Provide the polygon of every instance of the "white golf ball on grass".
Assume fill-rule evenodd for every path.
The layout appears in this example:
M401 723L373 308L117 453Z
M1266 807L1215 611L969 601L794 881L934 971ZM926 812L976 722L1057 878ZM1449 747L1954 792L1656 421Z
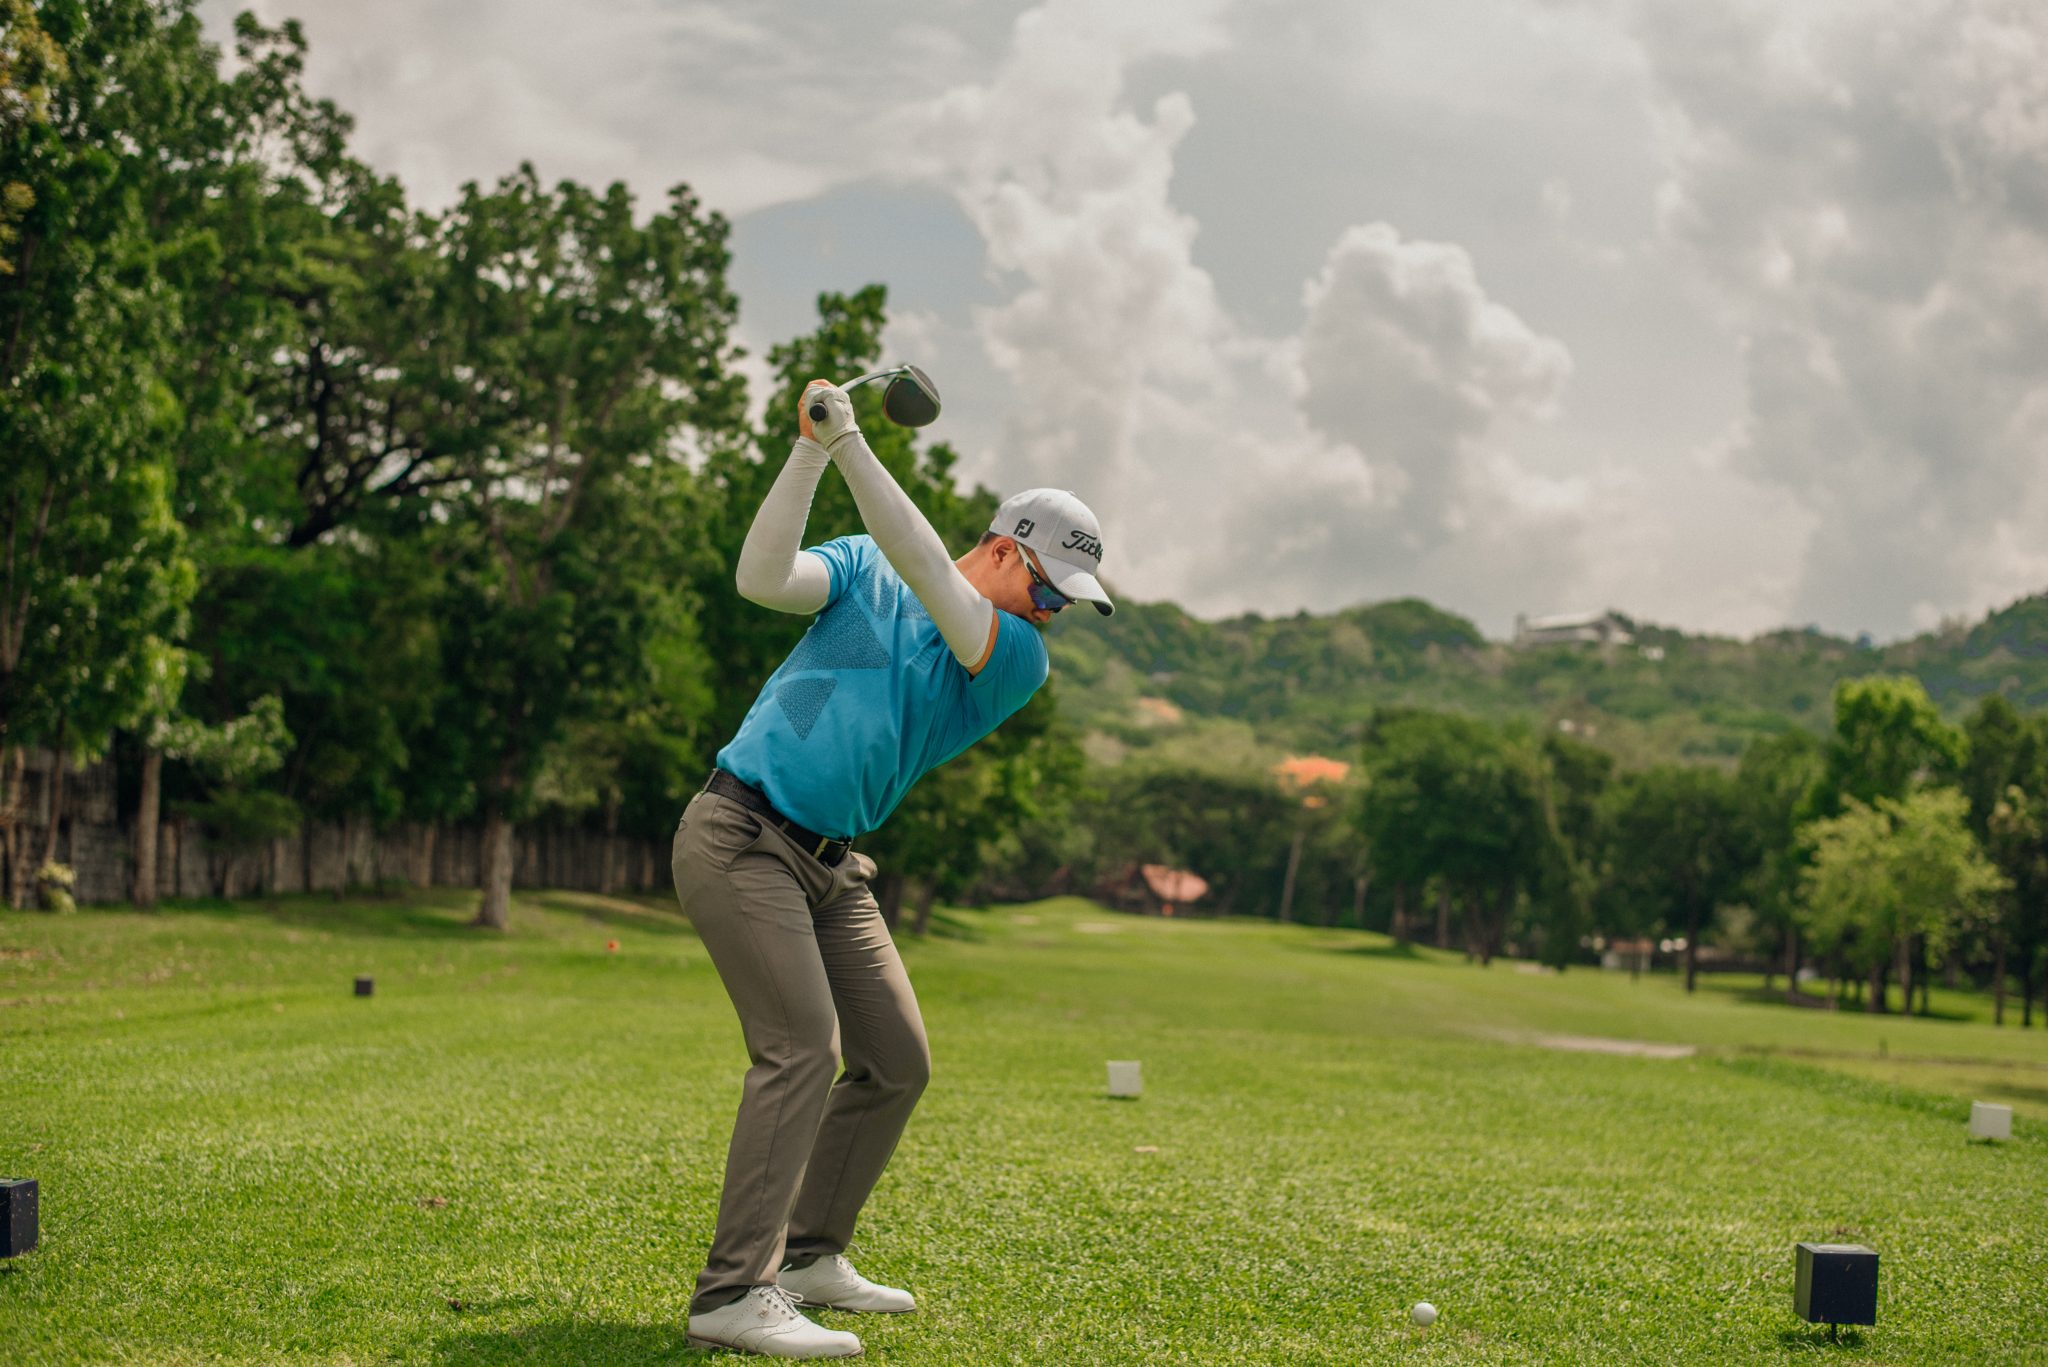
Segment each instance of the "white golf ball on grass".
M1418 1302L1411 1310L1411 1318L1415 1324L1426 1327L1434 1322L1437 1317L1437 1310L1430 1302Z

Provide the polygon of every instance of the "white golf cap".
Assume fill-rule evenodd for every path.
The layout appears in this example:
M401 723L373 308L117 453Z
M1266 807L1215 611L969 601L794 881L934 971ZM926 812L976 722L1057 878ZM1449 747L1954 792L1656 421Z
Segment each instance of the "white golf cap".
M1071 491L1041 488L1022 491L1002 502L989 530L1012 539L1034 551L1055 590L1073 600L1091 602L1103 616L1114 612L1114 605L1096 577L1103 553L1099 521L1088 507Z

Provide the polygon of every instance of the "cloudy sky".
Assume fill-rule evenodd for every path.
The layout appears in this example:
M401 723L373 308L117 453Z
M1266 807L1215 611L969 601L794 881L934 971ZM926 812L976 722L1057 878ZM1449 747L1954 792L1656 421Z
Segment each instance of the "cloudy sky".
M892 291L891 355L925 365L946 394L938 435L962 450L965 475L1004 490L1049 483L1074 488L1102 515L1112 585L1213 615L1250 609L1272 614L1418 594L1505 635L1516 615L1614 607L1662 623L1745 634L1790 623L1895 637L2048 588L2048 5L2031 0L1127 0L698 3L694 0L205 0L216 33L237 7L306 24L310 85L358 116L358 150L431 207L530 158L547 178L629 182L648 203L680 181L730 218L744 343L753 353L809 327L816 293L882 280Z

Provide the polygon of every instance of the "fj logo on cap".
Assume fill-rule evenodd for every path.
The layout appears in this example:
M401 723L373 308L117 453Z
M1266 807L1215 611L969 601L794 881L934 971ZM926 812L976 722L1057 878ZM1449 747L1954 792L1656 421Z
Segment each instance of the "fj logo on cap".
M1029 536L1035 528L1035 523L1033 519L1026 518L1019 521L1013 536L1018 537Z

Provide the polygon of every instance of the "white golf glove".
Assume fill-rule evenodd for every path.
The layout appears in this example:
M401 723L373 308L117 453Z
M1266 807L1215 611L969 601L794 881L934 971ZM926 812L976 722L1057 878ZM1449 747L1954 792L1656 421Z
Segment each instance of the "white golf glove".
M858 434L859 430L850 397L844 389L831 385L815 385L805 390L800 400L805 412L810 415L815 439L829 451L835 450L839 441L850 434ZM821 406L825 412L822 417L816 416L816 411Z

